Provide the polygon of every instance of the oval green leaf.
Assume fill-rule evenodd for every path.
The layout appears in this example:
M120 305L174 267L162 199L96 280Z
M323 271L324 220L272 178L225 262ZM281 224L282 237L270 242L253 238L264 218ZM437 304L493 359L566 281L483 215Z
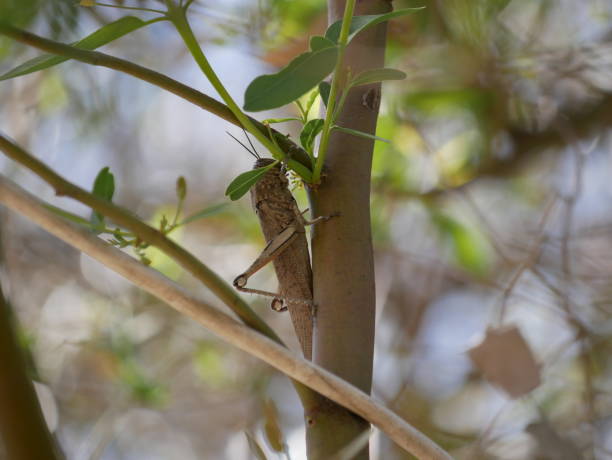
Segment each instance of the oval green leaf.
M419 7L417 8L409 8L397 10L389 13L378 15L371 15L355 16L353 17L349 31L349 35L347 43L351 41L354 36L360 32L370 27L397 17L404 16L423 9L425 7ZM325 37L335 43L337 43L339 38L342 22L340 19L329 27L326 32Z
M311 51L316 51L330 47L337 46L334 42L325 37L319 35L310 37L310 47Z
M271 109L283 106L292 102L300 97L317 85L333 71L338 53L337 47L329 47L316 51L312 51L301 54L280 71L275 74L260 76L253 80L246 90L244 107L245 111L259 111Z
M111 202L114 194L115 186L114 177L112 173L110 172L109 167L104 167L99 172L94 182L92 193L96 197L105 201ZM90 219L91 225L96 233L100 233L104 228L104 221L105 223L104 215L96 211L92 211Z
M349 86L352 87L385 81L392 80L401 80L405 79L407 75L403 72L399 70L388 68L380 68L376 69L371 69L360 73L352 79Z
M127 16L104 26L79 41L73 43L72 46L87 50L93 50L153 22L154 21L142 21L141 19L131 16ZM6 80L38 71L52 67L68 60L69 58L47 54L29 60L0 76L0 81Z
M267 172L279 162L277 161L263 167L247 171L236 177L228 186L225 193L232 201L234 201L240 198L255 184L264 177Z
M312 119L307 122L304 126L300 134L300 142L302 146L309 154L312 159L313 153L313 147L316 137L321 131L323 129L324 121L323 119Z
M97 197L106 201L111 201L114 194L115 187L114 176L110 171L109 167L105 167L100 170L95 180L93 188L92 193Z

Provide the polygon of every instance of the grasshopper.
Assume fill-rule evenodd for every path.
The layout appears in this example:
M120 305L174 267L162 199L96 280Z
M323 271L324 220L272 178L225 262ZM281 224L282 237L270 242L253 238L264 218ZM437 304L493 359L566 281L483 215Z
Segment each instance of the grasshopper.
M260 181L251 188L250 193L252 206L258 217L263 234L267 244L262 252L247 270L234 279L233 284L240 291L273 297L271 307L276 311L288 310L305 359L312 358L312 339L315 310L313 301L312 274L307 240L304 227L328 219L333 216L323 216L310 221L305 219L288 187L288 180L280 163L268 171ZM279 292L275 293L246 287L249 277L272 261L279 284ZM271 164L275 160L257 157L254 168L260 168Z

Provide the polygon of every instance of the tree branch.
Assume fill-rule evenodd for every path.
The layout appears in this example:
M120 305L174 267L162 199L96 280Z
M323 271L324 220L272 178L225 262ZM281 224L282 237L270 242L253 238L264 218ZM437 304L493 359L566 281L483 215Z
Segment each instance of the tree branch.
M2 378L0 378L0 435L9 458L16 460L28 460L37 458L53 460L60 460L64 458L47 426L31 379L28 374L28 368L24 351L20 348L14 324L11 308L0 290L0 360L2 371Z
M208 267L193 255L159 231L143 222L129 211L102 199L69 182L19 146L0 134L0 148L8 157L26 167L54 188L57 195L70 197L82 203L107 217L117 224L131 231L142 240L147 242L160 249L206 286L247 325L279 343L283 343L272 329L261 319L237 293L233 288Z
M185 289L121 251L109 245L91 233L50 213L41 201L0 175L0 200L4 205L28 218L54 235L115 271L142 289L164 301L180 313L193 319L226 341L248 353L259 358L289 376L365 418L378 427L399 445L420 459L435 460L450 460L450 456L428 438L390 410L376 402L363 392L327 371L299 357L277 343L231 318L210 305L191 296Z
M0 35L5 35L19 42L52 54L62 56L89 64L113 69L132 76L166 90L219 117L239 127L242 125L227 106L211 97L158 72L125 60L99 52L80 49L41 37L5 23L0 22ZM276 141L285 154L311 169L311 162L307 153L285 135L273 129L270 129ZM249 119L266 137L270 138L269 128L250 116Z

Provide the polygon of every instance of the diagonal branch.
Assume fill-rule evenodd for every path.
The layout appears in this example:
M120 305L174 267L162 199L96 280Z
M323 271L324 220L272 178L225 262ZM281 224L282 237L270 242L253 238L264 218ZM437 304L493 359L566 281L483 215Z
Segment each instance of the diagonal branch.
M8 157L26 167L54 188L57 195L70 197L82 203L107 217L117 224L131 231L142 240L158 248L174 260L182 267L205 285L247 325L276 341L282 343L277 335L273 331L224 280L192 254L170 239L161 232L143 222L129 211L102 199L67 181L39 160L1 134L0 135L0 149Z
M130 75L166 90L223 119L235 125L241 127L240 123L228 107L222 103L207 95L156 71L144 67L129 61L95 51L84 50L44 38L0 21L0 35L4 35L24 44L49 53L65 57L89 64L113 69ZM250 116L249 120L269 139L271 131L279 146L289 157L310 168L312 164L307 153L285 135L266 126Z
M185 289L121 251L109 245L89 232L56 216L44 208L44 203L0 175L0 200L4 205L28 218L54 235L115 271L136 285L165 302L179 312L195 320L223 339L252 355L257 357L289 376L353 411L377 426L399 445L420 459L435 460L451 460L450 456L432 441L393 412L375 401L357 388L327 371L299 357L270 339L240 323L206 303L192 297Z

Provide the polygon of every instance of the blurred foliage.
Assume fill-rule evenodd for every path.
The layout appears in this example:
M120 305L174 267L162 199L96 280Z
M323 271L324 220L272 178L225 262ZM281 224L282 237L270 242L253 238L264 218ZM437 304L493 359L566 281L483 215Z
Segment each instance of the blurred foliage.
M392 143L376 142L373 162L371 212L376 253L378 306L375 387L378 396L460 459L493 458L508 460L551 458L551 439L588 459L603 459L612 449L610 344L612 307L610 141L612 74L612 5L602 0L584 2L505 0L393 1L394 9L426 5L423 11L388 23L387 65L407 72L407 81L385 83L377 134ZM97 452L129 449L115 441L125 432L142 453L151 447L171 458L276 458L282 450L300 459L295 441L304 420L286 380L145 296L14 217L3 215L4 276L25 329L23 335L39 367L39 378L50 385L62 409L58 434L74 458L90 432L101 432ZM100 169L109 164L118 181L114 199L159 228L168 229L180 207L180 219L194 220L170 234L230 281L263 247L263 239L247 198L224 208L220 202L230 177L249 168L251 159L221 133L228 127L133 79L71 62L1 85L0 126L63 174L89 188ZM214 64L238 94L261 69L248 69L236 57L249 53L261 56L268 65L283 65L308 46L308 35L325 30L325 1L286 0L218 2L196 0L191 9L204 48L238 46L229 63L217 56ZM516 324L541 366L542 385L525 397L515 400L485 380L467 354L493 327ZM67 1L0 1L0 18L63 41L71 41L124 15L122 11L97 8L84 10ZM154 67L199 87L201 80L176 37L160 25L120 39L109 52ZM146 246L142 255L156 268L213 304L216 300L166 257ZM7 70L34 53L25 47L0 38L0 67ZM267 299L249 298L258 310L285 338L292 338L287 317L270 313ZM25 175L7 166L3 171L57 206L69 206ZM383 436L379 436L377 459L407 458ZM145 406L146 430L121 418ZM294 190L302 210L309 206L303 188ZM300 117L297 111L264 115L275 118ZM299 138L292 122L277 125ZM157 2L127 2L123 5L155 6ZM276 288L267 271L259 280ZM69 209L86 221L82 208ZM184 175L186 187L174 185ZM96 353L82 351L96 343ZM157 416L168 426L154 425Z

